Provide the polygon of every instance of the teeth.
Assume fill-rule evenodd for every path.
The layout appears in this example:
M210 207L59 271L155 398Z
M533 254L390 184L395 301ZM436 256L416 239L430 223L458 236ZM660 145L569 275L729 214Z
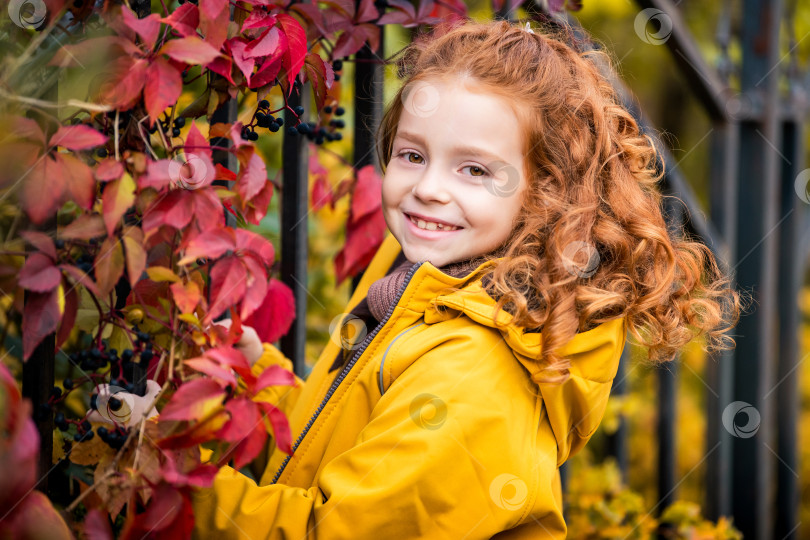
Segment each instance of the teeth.
M453 231L458 229L458 227L451 226L447 226L434 222L426 222L420 219L417 219L411 216L409 216L412 222L416 224L418 228L428 230L438 230Z

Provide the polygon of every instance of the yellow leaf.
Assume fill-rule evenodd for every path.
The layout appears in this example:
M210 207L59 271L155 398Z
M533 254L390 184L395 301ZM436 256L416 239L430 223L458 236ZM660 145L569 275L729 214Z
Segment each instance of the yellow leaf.
M174 282L179 282L182 280L171 269L161 266L154 266L146 269L149 279L155 282L163 282L167 281Z

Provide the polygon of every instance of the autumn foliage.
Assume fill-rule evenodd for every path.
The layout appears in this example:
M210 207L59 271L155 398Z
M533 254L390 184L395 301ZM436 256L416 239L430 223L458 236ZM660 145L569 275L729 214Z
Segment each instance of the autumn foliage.
M142 3L33 1L34 11L18 9L20 2L6 2L11 21L3 28L11 39L2 47L0 121L5 133L0 149L0 189L17 210L0 218L6 242L0 257L0 286L5 296L2 336L19 337L21 348L12 352L23 365L54 334L58 356L72 374L59 379L45 404L23 399L11 370L0 363L3 487L0 497L0 536L65 538L82 533L92 538L188 537L194 521L189 496L191 488L208 486L221 466L246 467L268 443L289 454L292 438L285 414L262 395L264 389L295 384L292 373L274 365L257 374L236 346L243 322L255 328L264 342L273 343L287 332L296 314L290 289L277 278L277 256L272 242L248 228L262 222L280 185L269 175L266 157L255 144L259 127L281 136L310 137L311 211L351 195L345 244L334 260L337 283L364 269L384 237L379 177L370 165L333 187L318 159L317 145L340 138L330 121L341 107L340 66L366 44L377 50L383 24L413 27L467 14L464 2L340 0L274 4L264 0L163 3L156 13ZM71 479L73 502L55 505L36 489L40 439L33 418L54 418L54 464ZM287 103L307 83L311 85L316 123L303 123L301 107ZM161 413L156 419L133 418L125 394L145 396ZM52 74L87 85L86 96L65 99ZM240 121L213 121L230 100L238 101ZM228 314L236 322L227 330L211 323ZM201 461L200 446L214 451L209 462ZM194 97L181 107L184 94Z

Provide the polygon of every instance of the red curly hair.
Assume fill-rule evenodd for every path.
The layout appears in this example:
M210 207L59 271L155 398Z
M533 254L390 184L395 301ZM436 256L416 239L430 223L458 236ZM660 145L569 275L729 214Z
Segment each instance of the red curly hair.
M403 92L416 81L462 78L509 102L523 128L528 184L514 230L502 247L482 259L505 257L487 270L483 280L490 294L498 300L493 317L503 308L512 315L517 326L542 332L543 347L541 361L550 375L541 380L562 382L568 378L570 362L554 353L576 334L611 319L626 317L630 334L648 349L648 359L654 362L671 360L677 350L700 334L708 336L706 350L730 349L736 343L724 333L738 322L741 306L740 295L721 272L710 249L702 243L689 240L681 228L678 235L669 232L661 209L662 196L656 185L663 176L652 139L641 133L635 120L621 104L614 89L601 74L595 59L611 65L611 58L601 50L578 51L569 43L570 35L543 25L530 33L517 24L501 20L478 22L468 19L439 26L431 36L419 35L404 51L397 63L399 77L406 79L385 112L378 133L378 157L383 172L391 158L393 142L403 107Z

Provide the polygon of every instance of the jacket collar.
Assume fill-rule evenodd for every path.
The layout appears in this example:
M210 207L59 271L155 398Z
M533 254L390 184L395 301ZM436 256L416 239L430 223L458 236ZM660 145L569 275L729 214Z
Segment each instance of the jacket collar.
M558 465L582 448L601 422L626 338L626 318L622 317L601 324L587 331L578 333L557 352L571 361L570 377L564 384L540 383L535 386L542 398L558 447ZM540 378L541 367L538 361L542 348L542 334L538 332L526 332L512 323L513 316L502 309L494 322L493 317L496 301L486 291L481 281L482 273L488 266L497 264L503 258L497 258L482 263L466 276L458 278L446 274L429 262L414 263L410 270L413 274L398 305L425 306L425 322L429 323L456 317L462 313L478 323L498 330L513 352L515 357L531 375ZM458 287L459 291L449 291L448 287Z

